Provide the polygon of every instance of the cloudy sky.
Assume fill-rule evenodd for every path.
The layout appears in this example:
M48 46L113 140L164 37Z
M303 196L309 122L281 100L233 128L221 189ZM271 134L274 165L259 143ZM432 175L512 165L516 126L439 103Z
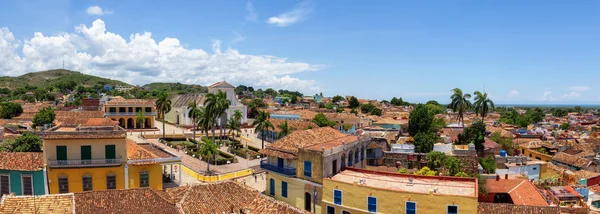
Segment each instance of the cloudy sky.
M142 85L151 82L177 82L207 85L220 80L263 88L271 87L298 90L307 94L322 92L327 96L339 95L355 95L366 98L389 99L396 95L413 102L423 102L433 99L446 103L453 87L459 87L466 91L485 90L497 103L524 104L552 103L589 104L600 103L600 12L600 1L569 2L556 0L533 1L439 1L435 3L416 1L379 1L375 4L359 1L332 0L328 1L168 1L117 0L87 1L4 0L0 2L0 75L17 76L25 73L62 67L63 59L68 69Z

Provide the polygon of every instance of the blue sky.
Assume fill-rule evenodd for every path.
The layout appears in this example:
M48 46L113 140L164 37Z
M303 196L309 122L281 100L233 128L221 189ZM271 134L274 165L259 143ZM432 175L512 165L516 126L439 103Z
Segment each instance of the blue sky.
M600 87L595 83L600 77L600 2L592 1L464 1L379 1L375 4L364 1L205 1L9 1L0 2L0 73L13 76L28 72L61 67L64 59L66 68L140 84L158 81L206 84L221 80L239 84L299 90L307 94L322 92L327 96L339 95L354 95L367 98L386 99L396 96L412 102L423 102L432 99L447 103L452 88L458 87L467 92L484 89L498 103L536 104L541 103L600 104Z

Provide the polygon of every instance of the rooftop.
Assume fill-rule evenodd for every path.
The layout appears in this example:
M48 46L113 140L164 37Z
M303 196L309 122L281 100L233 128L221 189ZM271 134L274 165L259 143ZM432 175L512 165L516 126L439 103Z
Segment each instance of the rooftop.
M0 170L6 170L29 171L38 171L44 169L43 152L0 152Z
M101 111L55 111L56 115L55 119L55 123L58 125L64 124L68 125L86 123L88 118L103 118L105 114Z
M132 105L154 107L155 103L155 100L153 99L148 100L146 99L112 99L105 103L105 106L113 106Z
M148 188L137 188L139 189L117 190L92 191L80 193L75 193L75 209L76 213L151 213L171 214L180 213L176 205L168 194L162 191L155 190Z
M435 189L438 189L434 194L461 196L477 197L477 180L473 178L447 177L443 176L425 176L404 174L387 172L383 172L367 170L351 168L347 168L347 169L337 174L330 179L351 184L362 179L365 181L363 186L374 188L384 189L401 192L410 192L428 194Z
M105 139L126 138L126 131L118 126L116 122L108 118L87 118L87 119L79 121L79 124L60 125L47 130L42 133L42 138L46 140L59 139Z
M573 155L568 154L563 152L560 152L555 155L552 160L555 161L562 163L571 165L580 168L584 168L588 166L593 162L590 160Z
M293 132L287 136L273 143L266 146L262 153L270 156L274 156L289 159L293 159L298 152L298 148L302 148L309 147L314 145L326 143L331 141L340 140L340 144L343 137L345 140L348 135L343 134L336 130L332 128L328 127L324 127L320 128L310 129L306 130ZM349 143L353 141L345 141ZM321 149L319 145L319 150Z
M296 131L305 130L309 128L309 127L313 128L317 128L319 126L314 123L315 122L309 121L290 120L274 119L269 119L269 120L272 124L277 132L281 132L281 128L279 128L280 125L285 123L286 120L289 128L291 132Z
M70 213L74 213L75 209L74 198L72 192L67 194L46 195L40 196L30 196L16 196L4 195L0 200L0 213L13 213L15 214L28 213L61 214Z
M235 88L234 86L230 84L225 81L220 81L222 82L218 82L213 84L207 87L210 88Z
M548 206L547 202L537 189L532 183L527 180L515 179L501 179L497 180L493 179L487 179L486 186L489 193L506 193L510 195L512 200L515 205L547 206Z

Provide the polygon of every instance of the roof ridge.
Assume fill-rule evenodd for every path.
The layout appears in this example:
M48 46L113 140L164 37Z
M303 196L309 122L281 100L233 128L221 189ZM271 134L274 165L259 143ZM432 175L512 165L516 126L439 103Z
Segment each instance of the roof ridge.
M521 182L512 189L507 192L510 193L515 190L519 187L526 181L528 180L522 180Z

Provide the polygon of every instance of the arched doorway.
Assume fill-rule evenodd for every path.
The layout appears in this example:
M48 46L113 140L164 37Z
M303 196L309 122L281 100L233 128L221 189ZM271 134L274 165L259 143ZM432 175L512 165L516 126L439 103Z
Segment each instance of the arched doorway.
M180 117L178 109L176 112L176 124L179 125L180 123Z
M134 122L133 118L129 118L128 120L127 118L127 128L129 129L133 129L134 127Z
M348 160L347 165L348 167L352 167L353 165L353 151L351 150L348 155Z
M305 210L310 212L311 211L312 203L311 198L311 194L307 192L305 192L305 198L304 196L305 202L305 206L304 208Z
M145 119L145 124L144 128L150 129L148 128L153 128L151 122L152 121L148 118Z
M118 120L120 126L124 128L127 128L125 127L126 123L125 125L125 119L121 118Z

